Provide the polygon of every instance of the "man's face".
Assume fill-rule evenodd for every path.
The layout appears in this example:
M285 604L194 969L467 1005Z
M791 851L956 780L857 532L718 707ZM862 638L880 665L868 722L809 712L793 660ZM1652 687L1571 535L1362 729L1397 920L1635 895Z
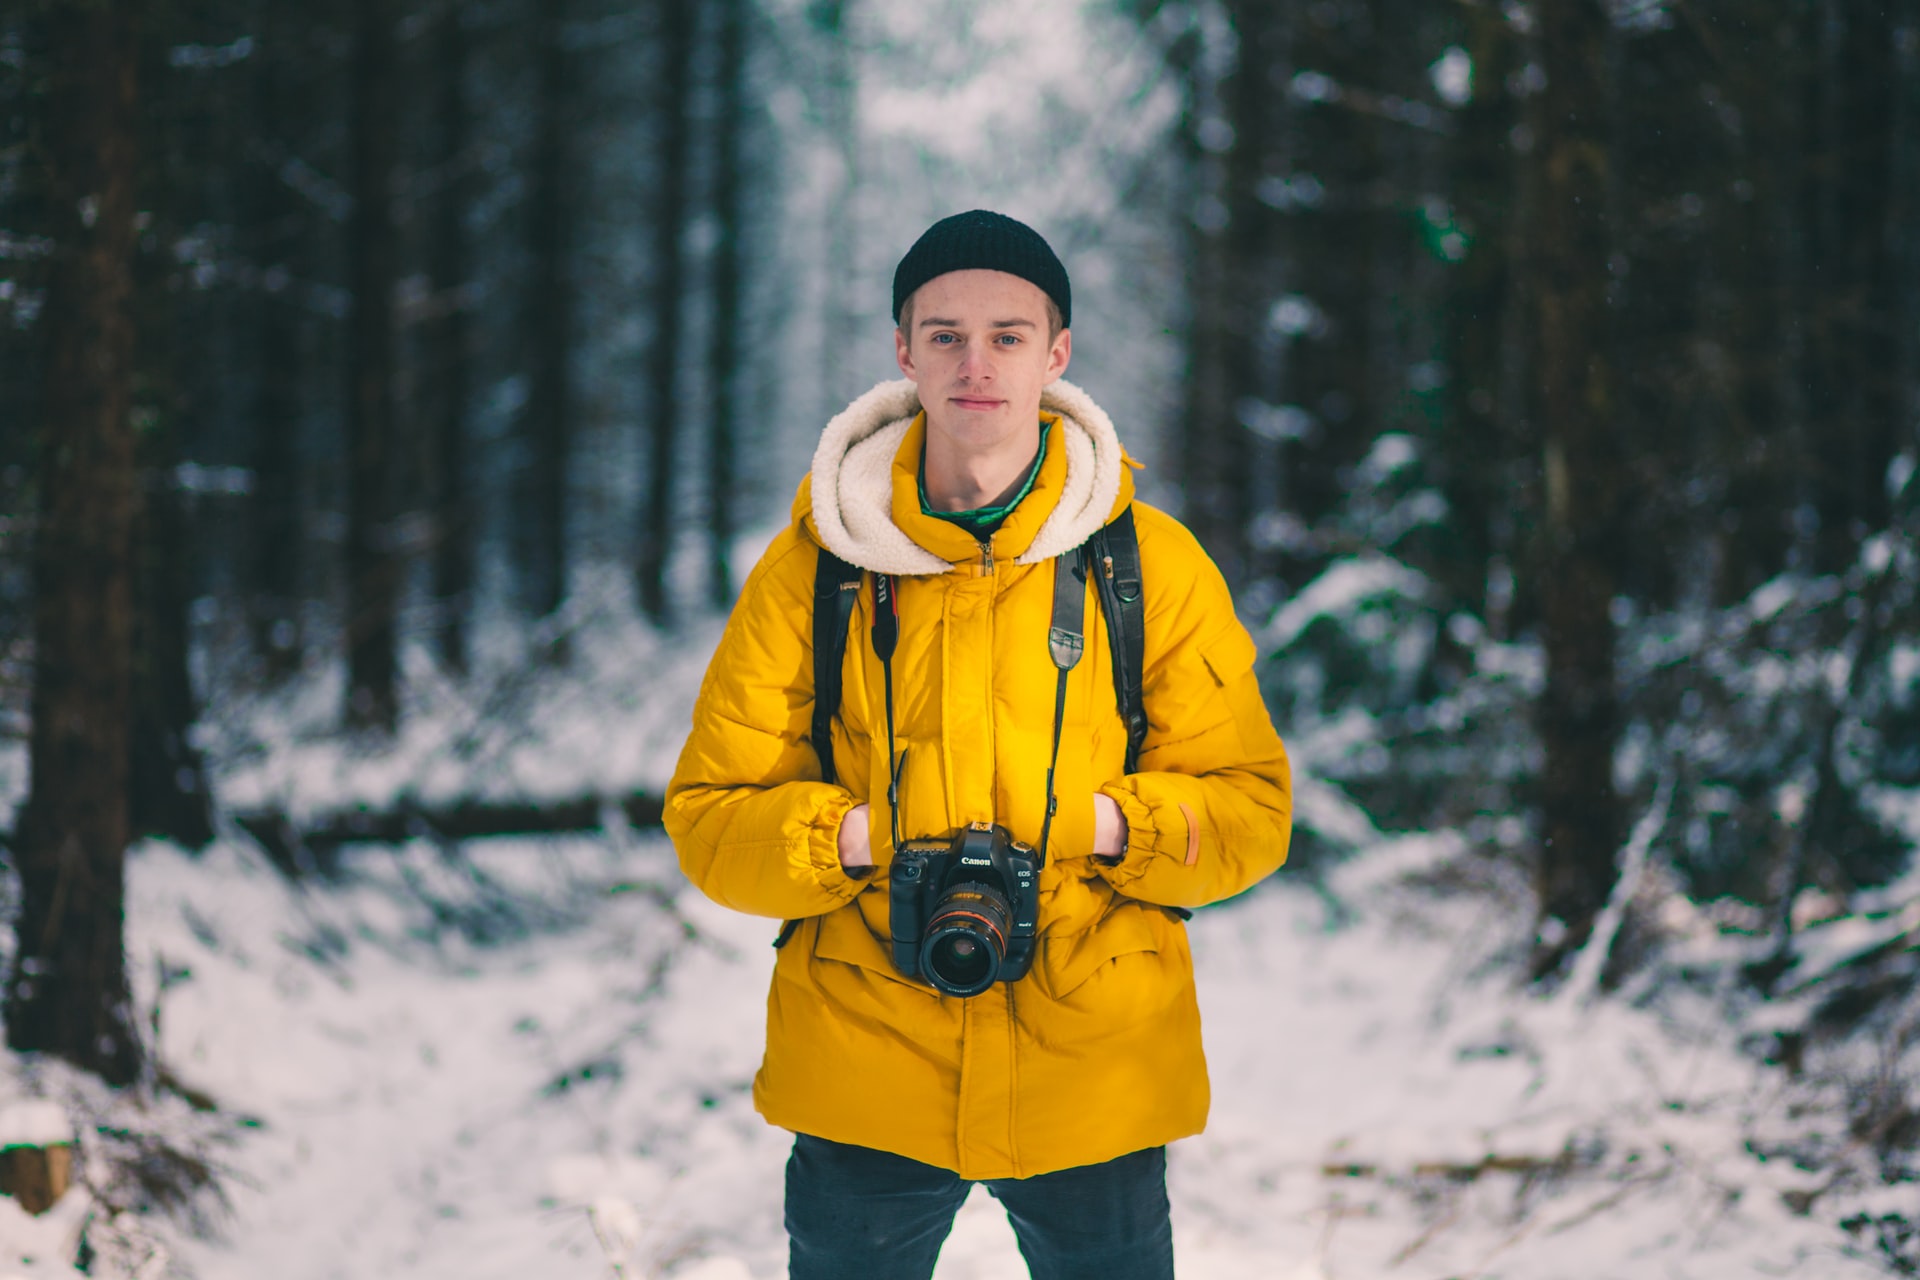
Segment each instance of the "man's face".
M1048 299L1041 289L1023 278L994 270L968 269L937 276L916 290L902 316L912 332L896 329L896 355L901 372L917 385L931 434L938 433L972 452L1023 439L1031 439L1036 430L1042 389L1065 371L1071 352L1071 330L1050 334Z

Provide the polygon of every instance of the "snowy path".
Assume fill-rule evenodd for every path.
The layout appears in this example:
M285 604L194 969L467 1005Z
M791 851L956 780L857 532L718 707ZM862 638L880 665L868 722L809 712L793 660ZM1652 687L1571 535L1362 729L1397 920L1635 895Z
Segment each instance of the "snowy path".
M746 1090L758 1058L771 929L682 891L666 844L655 835L624 841L493 842L452 863L426 848L358 854L348 887L302 894L234 846L193 861L160 847L135 861L130 952L150 1003L159 961L176 973L160 1003L163 1059L182 1078L259 1123L226 1149L234 1207L222 1242L180 1241L178 1255L203 1280L476 1280L613 1275L602 1243L633 1239L629 1275L727 1280L784 1275L778 1204L786 1140L755 1117ZM1517 998L1467 975L1506 926L1479 907L1349 882L1367 912L1332 930L1324 901L1283 881L1197 918L1193 930L1216 1091L1211 1131L1175 1147L1171 1182L1184 1280L1365 1280L1369 1277L1567 1279L1877 1276L1878 1269L1842 1256L1832 1223L1790 1214L1779 1195L1805 1176L1749 1156L1742 1135L1771 1102L1764 1074L1710 1042L1686 1049L1650 1015L1609 1004L1586 1011ZM976 1190L943 1256L938 1280L1024 1276L1003 1216ZM1491 1155L1515 1168L1465 1174Z

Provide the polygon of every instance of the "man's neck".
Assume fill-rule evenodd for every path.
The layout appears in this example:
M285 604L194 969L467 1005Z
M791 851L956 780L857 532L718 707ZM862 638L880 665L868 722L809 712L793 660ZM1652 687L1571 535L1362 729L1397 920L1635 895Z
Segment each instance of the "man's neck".
M967 511L1002 505L1016 495L1036 455L1041 441L1037 416L1032 429L986 450L972 451L963 449L954 440L928 432L922 480L929 505L936 511Z

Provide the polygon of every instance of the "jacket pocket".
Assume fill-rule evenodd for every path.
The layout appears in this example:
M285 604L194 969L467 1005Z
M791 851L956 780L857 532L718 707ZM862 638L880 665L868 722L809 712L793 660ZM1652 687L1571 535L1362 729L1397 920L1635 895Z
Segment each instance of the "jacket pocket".
M855 966L869 973L935 998L937 994L931 987L902 975L893 963L889 943L875 936L861 913L852 903L818 918L818 926L813 949L814 958Z
M1046 938L1035 974L1051 999L1064 1000L1104 968L1124 956L1159 952L1159 939L1145 909L1134 903L1124 903L1115 907L1093 928L1077 935Z
M1276 736L1254 672L1257 651L1245 628L1235 624L1202 646L1201 656L1216 685L1245 751L1259 753L1270 750Z
M1257 655L1257 651L1250 636L1243 626L1233 625L1201 646L1201 656L1218 686L1227 689L1240 677L1252 670Z

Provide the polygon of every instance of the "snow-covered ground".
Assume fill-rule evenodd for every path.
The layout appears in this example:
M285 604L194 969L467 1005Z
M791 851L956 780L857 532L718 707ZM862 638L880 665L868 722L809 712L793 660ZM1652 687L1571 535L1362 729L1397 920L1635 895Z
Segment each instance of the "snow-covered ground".
M726 1280L784 1274L779 1195L786 1139L753 1114L747 1088L758 1057L772 924L721 910L681 884L668 845L655 833L473 843L454 853L422 844L354 850L335 885L290 886L242 841L223 842L196 859L162 844L138 850L132 867L129 946L142 1010L157 1009L160 1064L220 1110L109 1099L62 1071L1 1059L0 1092L49 1094L83 1117L156 1132L212 1155L229 1202L212 1239L159 1223L143 1234L167 1247L142 1275L191 1274L206 1280L663 1276ZM1874 1275L1824 1204L1797 1216L1785 1195L1816 1189L1812 1175L1753 1154L1794 1103L1780 1074L1739 1054L1713 1012L1517 995L1498 956L1519 926L1500 893L1417 889L1390 872L1447 857L1446 843L1425 837L1359 858L1318 893L1286 875L1192 923L1215 1094L1209 1133L1174 1147L1171 1178L1181 1276L1189 1280L1361 1280L1366 1277L1687 1278ZM59 1255L86 1205L82 1192L39 1221L0 1199L0 1277L71 1277ZM942 1256L940 1280L1024 1275L996 1204L976 1190Z

